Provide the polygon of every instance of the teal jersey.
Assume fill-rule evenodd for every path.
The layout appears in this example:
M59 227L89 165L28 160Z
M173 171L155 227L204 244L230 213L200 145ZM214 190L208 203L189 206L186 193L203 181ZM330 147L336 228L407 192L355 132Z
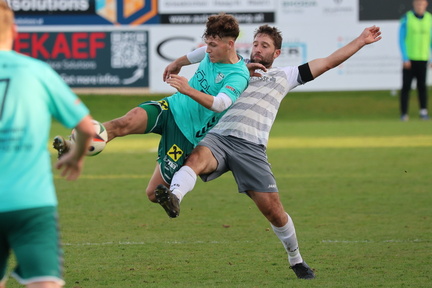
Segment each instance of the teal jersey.
M205 57L201 62L193 77L189 80L189 85L195 89L207 94L215 96L219 93L224 93L228 95L234 103L240 95L247 87L249 79L249 72L243 59L234 64L212 63L207 53ZM169 106L173 114L175 121L182 132L185 136L192 144L196 145L218 121L224 115L227 110L218 113L204 107L188 96L178 92L167 98Z
M62 79L50 66L43 62L17 53L13 51L0 51L0 212L57 205L51 165L50 154L48 150L48 140L52 117L56 119L66 127L73 128L89 113L88 109L70 89Z

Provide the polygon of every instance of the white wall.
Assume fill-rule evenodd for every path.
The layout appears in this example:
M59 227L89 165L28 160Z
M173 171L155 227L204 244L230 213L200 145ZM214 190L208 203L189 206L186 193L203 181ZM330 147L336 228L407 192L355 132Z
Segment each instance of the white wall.
M359 35L365 27L376 25L381 27L383 39L377 43L367 46L343 64L310 83L297 89L298 91L327 90L397 90L401 84L401 66L398 42L398 21L359 22L358 1L312 0L249 1L245 0L237 0L235 9L228 5L223 11L232 12L238 12L238 5L243 6L245 11L258 11L247 5L253 2L265 3L265 11L274 11L276 23L270 23L282 31L284 39L283 47L285 52L275 61L275 66L298 65L313 59L327 56ZM178 37L183 38L189 37L191 40L173 40L164 45L164 53L173 57L181 56L200 44L204 25L176 25L171 24L148 27L150 31L151 54L150 91L155 92L173 92L161 79L162 71L170 62L161 58L155 51L160 42L170 38ZM254 30L261 24L241 24L241 35L237 41L239 50L243 56L248 57ZM210 13L216 13L221 10L213 4L219 1L200 1L206 5L199 8ZM189 67L181 73L187 77L191 77L195 67ZM195 11L188 6L175 9L176 13ZM172 12L173 6L169 9L162 5L159 13ZM162 2L189 2L192 6L193 1L177 1L167 0ZM288 48L294 48L294 53L290 54Z

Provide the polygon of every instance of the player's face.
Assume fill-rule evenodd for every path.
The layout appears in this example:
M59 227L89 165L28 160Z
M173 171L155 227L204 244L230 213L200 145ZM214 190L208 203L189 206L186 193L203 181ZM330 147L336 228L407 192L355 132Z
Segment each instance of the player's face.
M206 52L209 54L210 60L213 63L228 63L229 59L229 52L231 49L233 43L230 42L234 42L228 38L210 37L209 37L205 39L205 42L207 46Z
M281 50L275 48L273 40L268 35L264 34L258 34L254 40L252 49L250 57L251 62L255 63L259 63L263 65L267 68L271 67L273 63L275 58L279 57Z
M424 14L426 10L428 5L428 1L426 0L414 0L413 3L413 7L415 12L420 15L424 15Z

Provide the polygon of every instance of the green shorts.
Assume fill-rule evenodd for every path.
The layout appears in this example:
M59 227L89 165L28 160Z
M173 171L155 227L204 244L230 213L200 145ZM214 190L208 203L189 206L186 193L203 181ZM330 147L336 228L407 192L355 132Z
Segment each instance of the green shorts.
M58 225L57 212L56 207L43 207L39 208L27 209L0 213L0 281L6 277L7 262L12 250L15 254L17 265L12 274L21 284L26 285L33 282L48 281L53 281L65 285L62 278L63 268L63 253L60 244Z
M160 171L163 178L166 183L170 184L174 173L178 171L192 151L194 146L183 134L176 123L173 115L166 100L163 99L159 101L148 101L140 104L139 107L145 109L148 115L148 120L147 131L144 133L155 133L161 135L161 139L159 143L157 160L160 166Z

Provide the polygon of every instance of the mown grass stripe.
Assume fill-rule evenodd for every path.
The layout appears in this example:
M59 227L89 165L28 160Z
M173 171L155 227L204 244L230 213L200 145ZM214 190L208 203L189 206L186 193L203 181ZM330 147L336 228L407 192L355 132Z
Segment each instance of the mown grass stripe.
M374 137L313 137L305 138L275 137L271 138L268 145L269 149L288 148L363 148L396 147L423 147L432 146L432 136L426 135L418 135L414 136L396 136Z
M432 147L432 135L417 135L413 136L393 136L371 137L285 137L272 137L269 142L268 149L304 148L365 148L418 147ZM123 139L109 143L103 152L104 154L115 153L121 153L130 154L135 153L156 152L158 145L158 139L152 139L148 140L144 138L140 139ZM57 152L50 148L53 154Z

